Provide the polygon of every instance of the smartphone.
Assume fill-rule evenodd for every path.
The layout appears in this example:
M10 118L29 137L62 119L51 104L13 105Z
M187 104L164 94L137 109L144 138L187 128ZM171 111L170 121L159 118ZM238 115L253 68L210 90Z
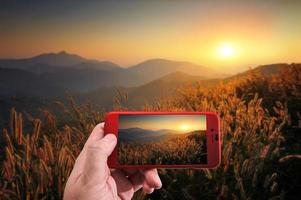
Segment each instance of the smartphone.
M221 157L220 131L219 118L216 113L208 112L109 112L105 118L105 125L104 130L105 134L111 133L116 135L117 139L117 144L115 149L108 159L108 164L110 168L214 168L219 165Z

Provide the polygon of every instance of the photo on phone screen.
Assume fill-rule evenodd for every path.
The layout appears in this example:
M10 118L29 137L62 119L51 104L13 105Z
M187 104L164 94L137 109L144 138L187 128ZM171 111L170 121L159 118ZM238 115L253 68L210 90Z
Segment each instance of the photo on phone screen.
M206 125L206 115L135 115L128 115L119 115L118 126L118 141L117 154L119 164L128 165L164 165L207 164Z

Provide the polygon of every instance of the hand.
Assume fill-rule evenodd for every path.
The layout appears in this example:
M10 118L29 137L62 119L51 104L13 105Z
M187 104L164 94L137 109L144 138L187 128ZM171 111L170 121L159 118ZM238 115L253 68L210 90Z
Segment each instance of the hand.
M161 188L162 184L156 169L146 170L135 169L121 170L116 169L110 171L107 165L108 156L113 152L117 142L116 136L112 134L108 134L104 137L104 122L96 126L89 137L82 151L76 161L70 176L67 181L64 193L64 199L67 200L75 199L96 200L131 199L136 191L143 187L144 192L151 193L156 189Z

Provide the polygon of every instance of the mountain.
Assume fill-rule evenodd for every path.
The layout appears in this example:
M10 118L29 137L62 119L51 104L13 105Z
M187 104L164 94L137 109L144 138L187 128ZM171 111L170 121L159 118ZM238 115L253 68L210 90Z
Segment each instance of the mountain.
M69 69L63 69L57 72L49 73L45 73L41 75L44 79L57 86L74 92L87 92L95 90L99 88L110 87L119 87L117 86L130 87L137 86L145 83L145 80L140 76L134 73L132 73L124 69L110 70L99 70L87 68L83 68L79 69L67 68Z
M209 87L209 86L217 84L219 81L219 79L204 79L203 77L190 75L182 72L176 72L169 74L160 78L143 85L134 88L129 92L128 96L130 100L129 101L130 106L141 105L145 104L145 102L154 102L160 98L168 96L171 96L176 93L176 91L188 85L195 84L197 83L203 86Z
M135 128L119 129L118 131L118 135L119 141L126 142L141 142L139 143L148 142L155 142L166 139L170 139L179 136L183 136L188 137L191 135L199 134L202 132L199 130L191 131L186 133L174 130L169 129L153 130L145 129L134 127Z
M62 89L51 84L35 74L24 70L18 69L0 69L0 96L17 96L40 97L58 97L64 95L64 93Z
M40 83L39 87L45 86L44 90L32 85L25 90L23 85L28 85L32 83L26 83L16 80L21 76L18 70L13 70L8 74L1 74L2 77L6 76L2 82L3 87L12 87L11 92L7 89L2 90L2 94L12 94L21 93L25 95L40 94L44 93L48 96L60 90L66 90L78 94L86 95L100 101L97 102L103 102L100 98L106 99L105 104L112 100L111 97L115 95L116 88L121 88L129 93L129 105L140 105L147 101L152 102L163 96L168 96L174 94L177 89L186 85L197 82L206 87L217 84L221 79L213 78L220 76L217 72L202 66L187 62L174 61L163 59L155 59L149 60L128 68L122 68L112 62L106 61L102 62L94 60L87 59L80 56L62 51L58 53L52 53L42 54L31 58L19 59L0 59L0 68L23 70L24 76L27 77L24 72L34 72L36 76L30 73L31 79L36 84ZM271 75L279 72L284 68L292 66L288 64L273 64L269 65L260 66L251 70L255 72L259 71L266 75ZM238 77L238 78L247 74L246 72L224 79L225 81ZM46 89L54 92L47 93ZM10 79L16 82L11 84ZM301 64L293 64L299 66Z
M119 90L127 94L126 106L137 109L144 105L147 103L153 103L162 97L166 97L174 95L179 88L184 88L186 85L197 84L204 87L211 87L223 81L228 81L235 78L240 78L247 75L250 72L244 72L228 78L222 79L205 79L199 76L194 76L181 72L175 72L159 78L148 83L141 85L137 87L110 87L100 88L94 91L78 94L78 98L84 102L88 101L94 104L101 105L108 107L112 107L113 99L117 93L116 91ZM269 65L265 65L259 66L250 71L257 72L262 72L264 75L269 76L279 73L285 68L295 66L301 67L301 64L273 64Z
M41 75L41 78L48 82L56 87L75 92L86 92L95 90L99 88L110 87L137 87L167 75L175 73L179 73L179 76L177 82L184 82L193 77L185 76L179 72L186 73L188 75L193 75L198 79L202 78L205 79L216 73L209 69L204 67L187 62L180 62L161 59L157 59L149 60L132 67L126 68L122 68L112 62L106 61L102 62L94 60L90 60L74 54L70 54L63 51L58 53L52 53L42 54L31 58L19 59L0 59L0 68L17 69L21 69ZM174 79L175 74L170 77Z
M66 88L72 91L83 92L94 90L98 88L115 86L128 87L133 87L142 85L167 75L172 74L169 81L165 76L165 82L175 82L180 83L194 80L198 80L207 78L214 73L208 69L203 67L186 62L178 62L159 59L155 60L147 61L143 64L140 64L134 67L128 68L121 68L117 67L112 64L111 68L116 67L111 70L103 70L98 64L90 65L79 64L68 69L64 69L57 72L43 74L46 80L48 80L60 87ZM202 73L202 76L197 75Z
M209 87L216 84L221 80L217 79L204 80L202 77L189 75L182 72L176 72L137 87L104 87L90 92L82 93L77 93L76 96L82 102L88 101L94 104L102 105L106 107L112 107L113 99L116 95L118 90L128 94L128 99L127 103L129 107L138 108L142 106L147 102L152 103L160 98L174 95L176 91L186 85L193 84L197 83L205 87Z
M146 81L150 81L174 72L183 72L187 74L192 75L200 76L204 78L214 77L218 76L218 73L217 73L212 70L205 67L188 62L174 61L163 59L151 59L131 67L127 69L130 71L142 75Z
M299 63L294 63L290 64L284 63L274 63L276 64L262 65L258 66L252 69L252 68L244 72L228 77L224 80L227 80L225 81L237 78L241 78L248 75L250 73L257 73L262 74L266 76L271 76L276 75L280 73L286 68L293 67L301 67L301 64Z
M179 134L179 132L174 130L159 130L155 131L153 130L143 129L135 127L136 128L120 129L118 131L118 136L120 141L127 142L149 142L158 141L164 139L169 136L176 135L174 134Z
M74 54L70 54L64 51L56 53L48 53L39 55L31 58L19 59L0 59L0 67L5 68L9 68L22 69L37 73L53 72L59 70L68 68L79 69L86 68L93 69L110 70L114 69L119 68L119 66L111 62L106 61L102 62L95 60L87 59L80 56Z
M75 54L70 54L64 51L60 51L62 52L54 53L48 53L39 55L32 58L29 58L28 60L35 64L42 63L50 65L59 66L69 66L84 62L88 62L88 61L92 63L97 62L96 60L89 60Z
M73 69L87 69L104 70L111 70L118 69L121 67L116 64L112 62L108 61L100 61L96 62L82 62L72 66Z

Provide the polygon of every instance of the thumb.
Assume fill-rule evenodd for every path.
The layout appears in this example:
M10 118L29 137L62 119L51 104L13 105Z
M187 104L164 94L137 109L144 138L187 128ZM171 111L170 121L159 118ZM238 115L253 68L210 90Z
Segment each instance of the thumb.
M106 136L99 140L94 141L89 144L87 148L86 155L86 160L84 169L83 174L84 183L88 183L93 185L95 184L99 184L103 182L105 183L107 179L109 174L109 170L107 164L107 160L109 156L113 151L116 145L117 141L117 139L115 135L111 134L107 134Z

